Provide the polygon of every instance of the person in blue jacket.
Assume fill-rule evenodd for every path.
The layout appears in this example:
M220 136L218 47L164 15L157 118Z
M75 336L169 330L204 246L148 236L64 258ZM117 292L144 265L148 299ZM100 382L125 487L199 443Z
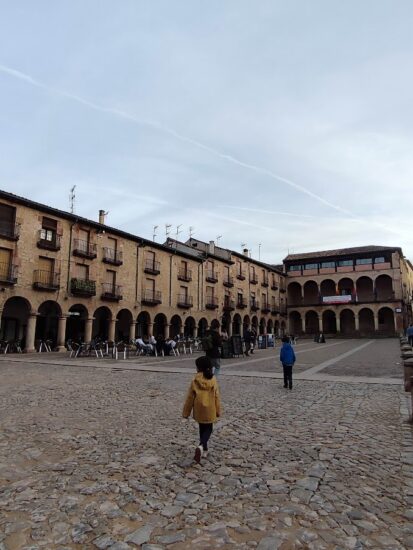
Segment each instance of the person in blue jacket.
M293 348L288 337L283 337L282 340L283 344L280 351L280 360L282 364L283 368L284 378L284 388L292 389L292 371L296 358Z

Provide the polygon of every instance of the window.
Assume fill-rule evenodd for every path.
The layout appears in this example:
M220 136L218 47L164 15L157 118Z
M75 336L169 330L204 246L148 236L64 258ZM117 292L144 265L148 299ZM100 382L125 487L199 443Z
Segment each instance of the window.
M112 270L107 270L106 273L106 283L112 287L114 287L116 282L116 272Z
M40 232L40 236L41 240L52 242L54 239L54 231L47 229L42 228Z
M374 263L376 264L385 263L386 261L384 257L378 257L374 259Z
M356 259L356 265L367 265L372 263L372 259L370 258L359 258L361 259Z
M180 292L181 298L184 298L186 300L188 297L188 287L184 286L180 286Z
M321 268L335 268L335 262L331 261L333 262L322 262L321 264Z
M81 264L76 264L76 268L77 276L78 278L84 280L88 280L89 276L89 269L87 265Z
M306 264L304 267L305 270L316 269L318 269L318 265L317 263L314 263L310 264Z
M301 271L301 267L303 266L300 265L292 265L288 267L288 270L291 271Z
M353 260L341 260L337 262L339 267L349 266L353 266Z
M8 277L11 268L12 250L8 249L0 248L0 279L4 280L4 279Z

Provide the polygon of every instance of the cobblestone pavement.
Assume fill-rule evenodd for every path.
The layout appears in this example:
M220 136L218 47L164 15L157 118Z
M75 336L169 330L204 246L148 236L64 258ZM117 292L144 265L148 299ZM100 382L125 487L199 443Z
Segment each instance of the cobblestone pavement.
M140 547L146 550L235 548L335 550L371 548L376 549L413 548L413 454L411 426L406 423L408 413L406 396L399 385L300 380L292 391L284 390L279 379L237 376L220 376L224 414L211 439L211 453L198 467L192 460L197 431L195 422L180 420L181 407L191 374L191 360L187 360L188 373L158 373L102 368L16 362L3 358L0 364L0 549L131 549ZM397 341L378 341L326 368L353 376L363 367L364 353L370 373L395 376L394 363L399 362ZM328 349L298 355L311 369L361 344L348 342ZM272 363L273 352L258 352L257 359L267 354ZM250 364L256 369L266 365L266 360ZM315 347L307 341L300 349Z

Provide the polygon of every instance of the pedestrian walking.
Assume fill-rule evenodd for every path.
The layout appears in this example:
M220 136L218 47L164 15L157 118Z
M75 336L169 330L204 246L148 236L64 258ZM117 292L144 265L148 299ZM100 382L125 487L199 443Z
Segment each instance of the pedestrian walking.
M408 328L406 330L406 336L408 339L409 345L412 346L413 346L413 324L410 324Z
M251 350L250 348L251 354L253 354L255 346L256 346L257 337L257 333L254 327L253 329L252 327L251 332Z
M209 329L206 336L202 341L202 346L206 356L210 358L212 365L214 374L217 376L219 374L221 365L221 355L222 339L217 329Z
M201 356L196 359L197 374L192 381L189 389L187 395L183 409L183 416L186 420L193 410L193 418L199 423L199 430L200 442L195 451L194 460L199 464L202 457L206 457L208 453L208 442L213 431L213 424L221 415L221 409L219 388L216 377L214 376L212 364L210 358L206 356Z
M252 337L251 329L247 328L244 333L245 353L246 356L248 356L251 349Z
M283 337L282 340L283 344L280 351L280 360L282 364L283 368L284 380L284 388L292 389L292 372L293 368L296 358L293 347L290 343L290 337Z

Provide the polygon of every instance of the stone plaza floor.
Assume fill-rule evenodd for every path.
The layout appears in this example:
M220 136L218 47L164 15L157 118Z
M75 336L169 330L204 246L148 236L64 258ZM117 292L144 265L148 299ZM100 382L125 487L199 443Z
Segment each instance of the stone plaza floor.
M197 424L181 419L182 404L194 369L194 356L163 358L131 358L123 361L70 358L57 354L0 357L0 550L28 549L183 549L246 548L271 549L392 549L413 548L413 439L409 416L409 395L404 393L398 340L377 340L329 340L325 345L303 340L296 345L297 361L292 392L283 388L277 350L257 350L250 358L225 359L219 379L224 412L212 435L209 456L197 466L192 459L197 439Z

